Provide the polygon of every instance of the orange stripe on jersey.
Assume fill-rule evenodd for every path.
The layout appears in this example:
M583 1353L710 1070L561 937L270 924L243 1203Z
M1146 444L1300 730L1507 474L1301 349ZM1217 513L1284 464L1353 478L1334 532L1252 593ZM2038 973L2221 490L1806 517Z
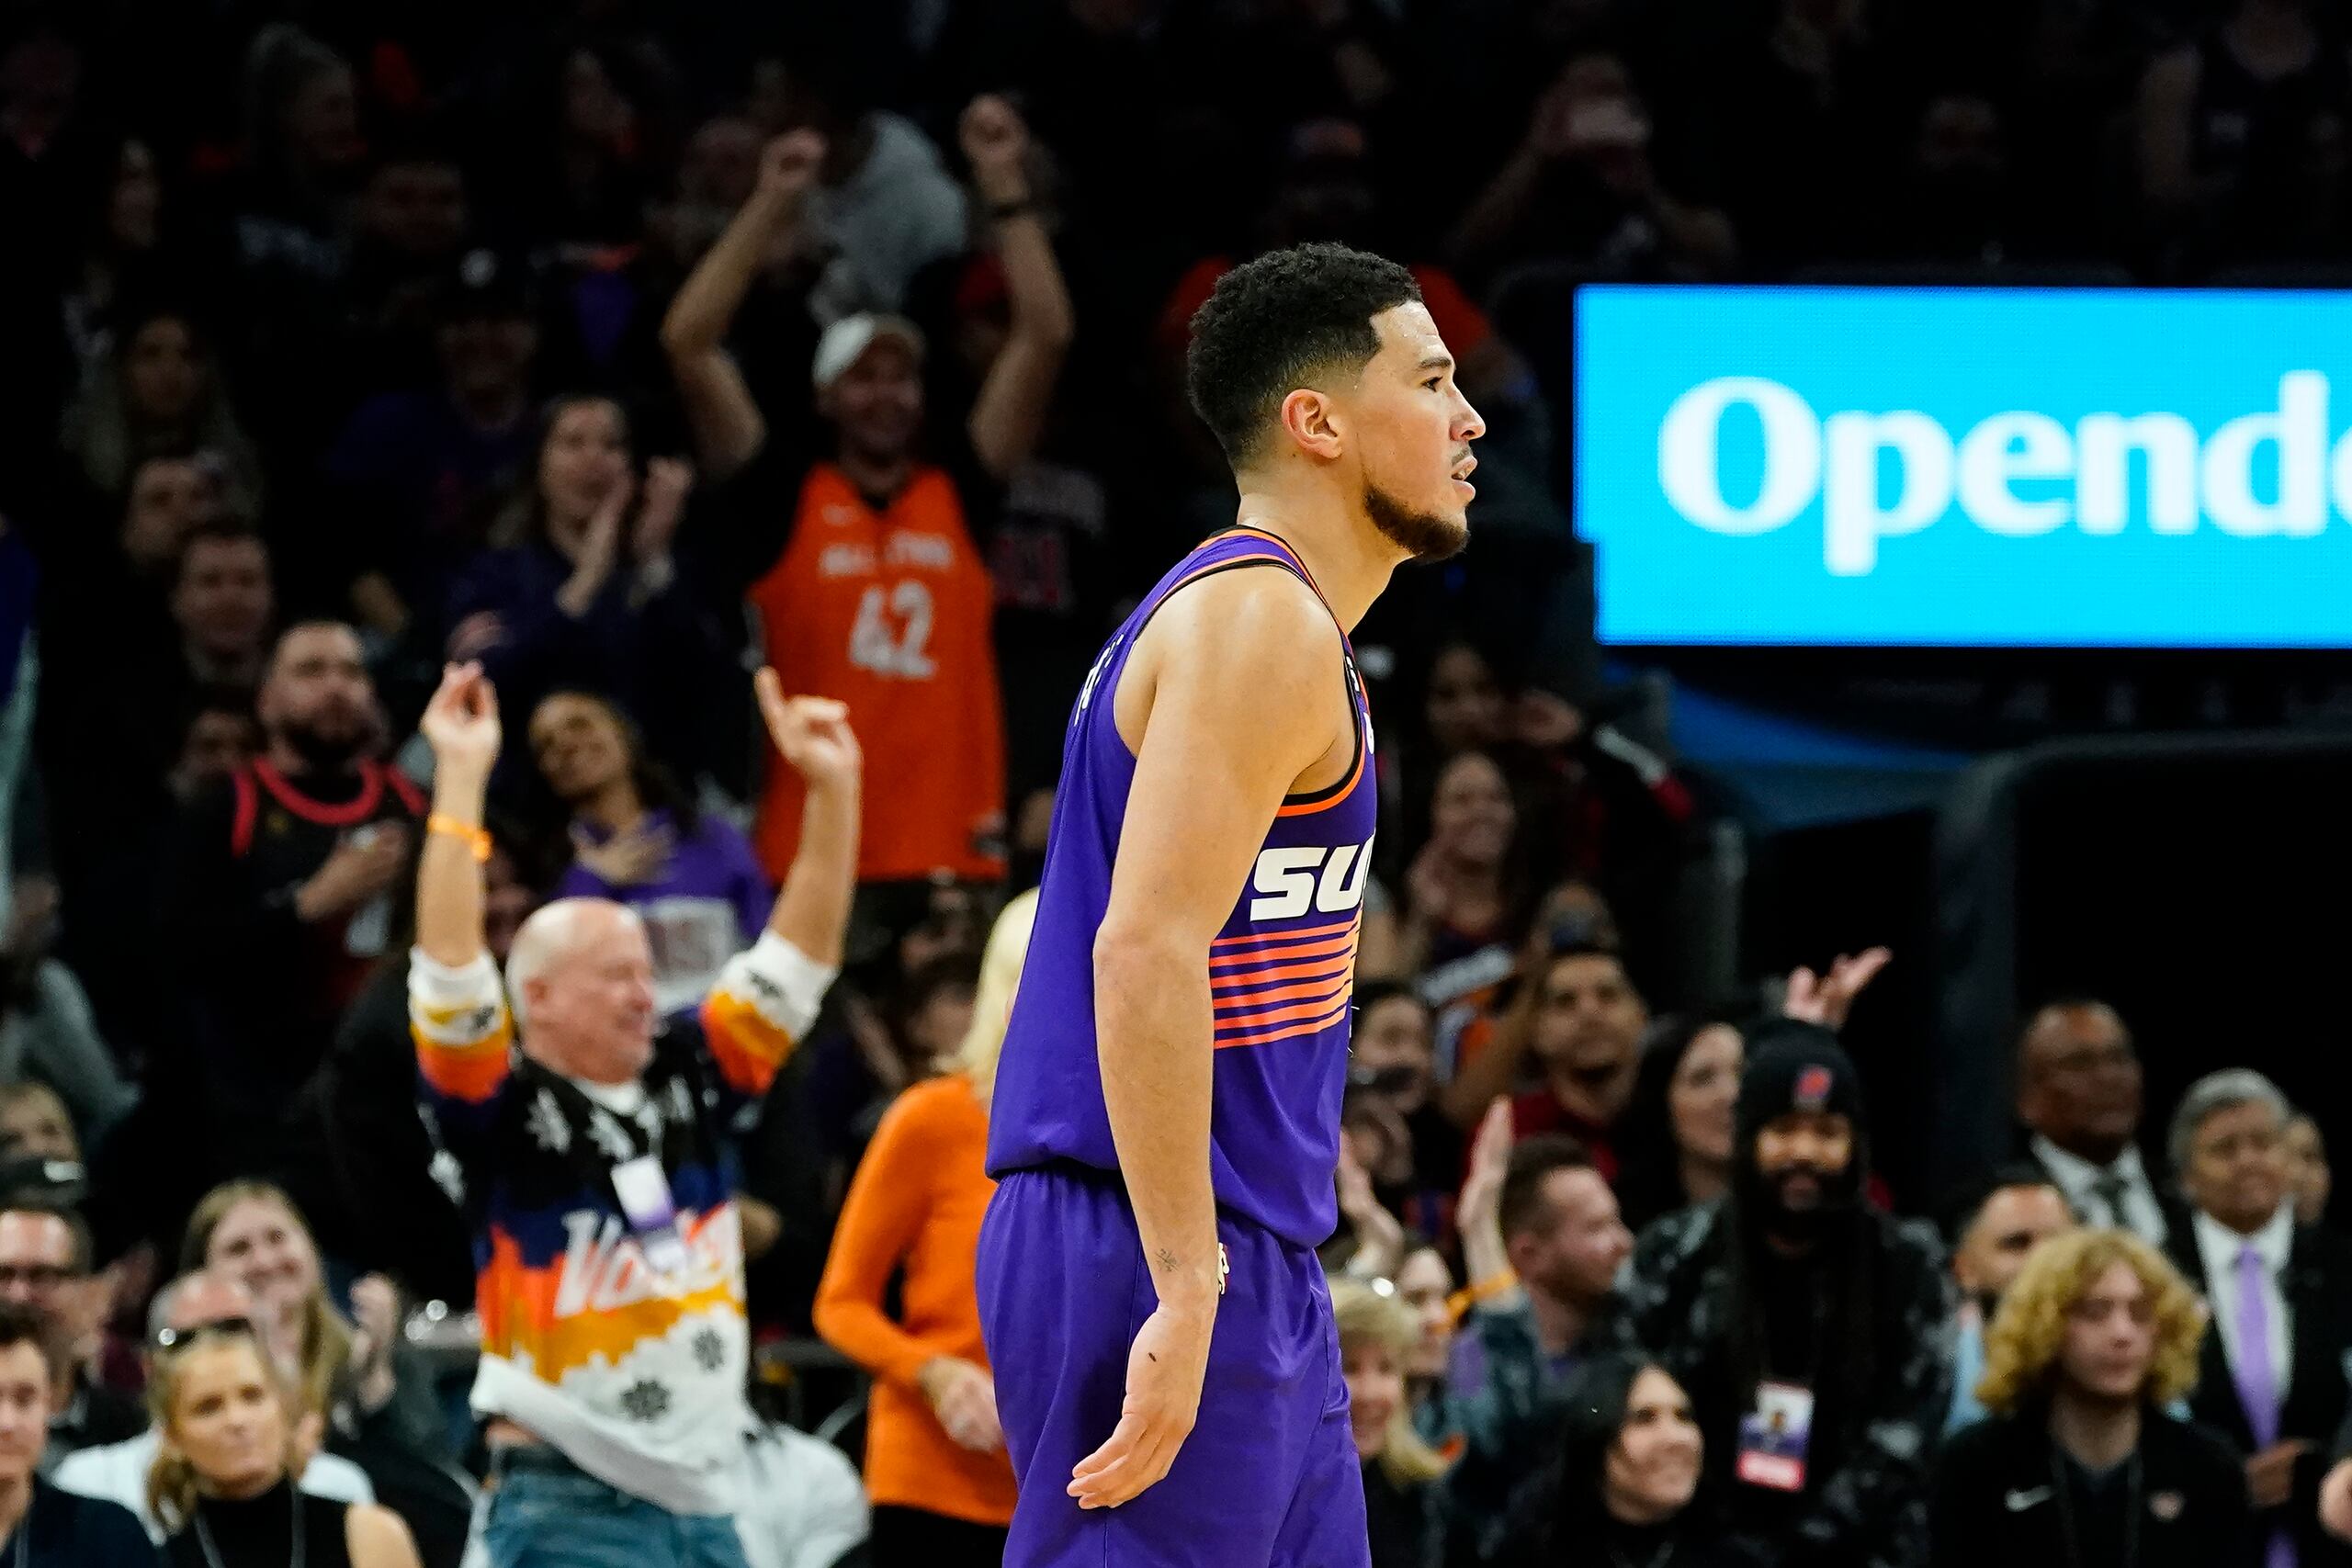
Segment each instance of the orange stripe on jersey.
M1237 1014L1258 1006L1311 996L1329 996L1334 981L1343 979L1351 968L1352 954L1349 961L1322 970L1314 977L1300 984L1242 995L1218 998L1213 1004L1213 1012Z
M1352 988L1350 982L1343 980L1336 985L1326 985L1312 1001L1219 1020L1214 1027L1220 1033L1247 1032L1262 1028L1318 1015L1329 1010L1335 1001L1343 1003Z
M792 1055L793 1037L768 1021L756 1007L721 988L702 998L702 1033L710 1047L710 1057L729 1088L754 1098L766 1093L785 1058Z
M1317 1019L1276 1028L1269 1032L1229 1036L1220 1035L1212 1042L1215 1049L1255 1047L1319 1032L1344 1019L1348 1010L1348 1002L1343 1000L1336 1009Z
M1352 930L1357 920L1356 915L1351 913L1345 918L1322 925L1279 931L1251 932L1215 939L1212 943L1212 950L1244 943L1261 944L1276 943L1308 939Z
M1352 945L1357 938L1351 929L1346 933L1306 944L1244 953L1237 953L1213 957L1209 964L1213 983L1235 982L1252 967L1307 961L1337 953Z
M1244 1004L1253 997L1262 997L1270 993L1248 990L1244 988L1287 980L1328 979L1349 972L1356 954L1351 946L1346 951L1307 963L1266 971L1212 977L1212 989L1220 1006Z

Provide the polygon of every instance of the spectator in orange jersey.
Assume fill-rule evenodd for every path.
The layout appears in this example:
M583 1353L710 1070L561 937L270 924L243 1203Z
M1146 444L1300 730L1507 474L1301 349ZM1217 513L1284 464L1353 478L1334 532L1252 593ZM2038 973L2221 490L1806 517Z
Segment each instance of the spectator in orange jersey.
M814 1310L820 1334L875 1375L865 1474L873 1508L873 1568L973 1568L1000 1562L1014 1503L1013 1478L998 1423L975 1294L974 1274L979 1226L994 1185L983 1172L988 1100L1035 915L1035 893L1013 899L1000 918L989 942L972 1021L955 1071L909 1089L886 1113L850 1188ZM894 1320L882 1306L888 1281L903 1268L903 1310Z

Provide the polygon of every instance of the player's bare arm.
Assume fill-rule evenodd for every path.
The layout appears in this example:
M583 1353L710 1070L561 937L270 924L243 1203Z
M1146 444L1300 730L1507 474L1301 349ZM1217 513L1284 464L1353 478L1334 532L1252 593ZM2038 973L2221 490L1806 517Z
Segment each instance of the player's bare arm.
M1170 599L1144 632L1114 697L1119 731L1138 755L1105 917L1093 947L1099 1056L1111 1128L1159 1304L1134 1341L1121 1420L1107 1442L1076 1467L1069 1491L1085 1506L1117 1506L1165 1476L1196 1415L1219 1291L1217 1242L1210 1169L1212 1011L1207 957L1285 795L1340 771L1356 739L1341 699L1340 637L1329 615L1305 584L1284 571L1261 570L1224 572Z

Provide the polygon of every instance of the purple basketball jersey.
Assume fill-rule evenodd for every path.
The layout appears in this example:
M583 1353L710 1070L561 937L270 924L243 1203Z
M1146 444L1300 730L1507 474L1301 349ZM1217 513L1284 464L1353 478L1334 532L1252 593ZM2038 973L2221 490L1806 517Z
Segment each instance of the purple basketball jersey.
M1348 1053L1353 958L1378 805L1369 717L1351 652L1343 652L1344 676L1358 734L1356 764L1331 788L1285 800L1257 854L1252 874L1204 960L1212 985L1215 1051L1211 1163L1216 1196L1221 1207L1304 1247L1320 1245L1337 1224L1333 1181ZM1102 1090L1096 1044L1092 945L1104 914L1136 761L1114 725L1113 696L1136 637L1167 596L1209 573L1245 567L1288 570L1313 583L1290 548L1272 535L1240 527L1212 536L1164 576L1109 642L1085 682L1069 726L1034 933L998 1070L990 1113L989 1168L991 1176L1064 1160L1114 1172L1118 1165Z

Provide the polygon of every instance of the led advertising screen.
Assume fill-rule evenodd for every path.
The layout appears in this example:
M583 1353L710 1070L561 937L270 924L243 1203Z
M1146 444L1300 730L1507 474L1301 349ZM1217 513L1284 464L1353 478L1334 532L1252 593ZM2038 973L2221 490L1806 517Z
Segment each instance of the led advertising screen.
M1579 290L1575 315L1575 501L1578 529L1595 547L1600 638L1615 645L2315 649L2352 647L2352 295L2326 291L1605 287Z

